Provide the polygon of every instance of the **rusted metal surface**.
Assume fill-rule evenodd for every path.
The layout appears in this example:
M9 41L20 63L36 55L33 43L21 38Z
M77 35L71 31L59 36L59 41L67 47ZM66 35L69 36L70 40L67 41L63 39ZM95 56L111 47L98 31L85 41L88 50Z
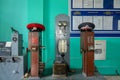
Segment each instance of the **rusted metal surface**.
M94 74L94 52L90 51L83 54L84 59L83 60L83 74L84 72L86 76L93 76Z
M89 46L94 46L94 32L81 32L81 49L84 51L88 51L89 50Z
M81 32L81 46L82 56L82 60L83 66L82 64L83 70L83 74L84 72L85 76L93 76L94 74L94 32Z
M29 49L31 52L31 77L38 77L39 75L39 32L29 32Z

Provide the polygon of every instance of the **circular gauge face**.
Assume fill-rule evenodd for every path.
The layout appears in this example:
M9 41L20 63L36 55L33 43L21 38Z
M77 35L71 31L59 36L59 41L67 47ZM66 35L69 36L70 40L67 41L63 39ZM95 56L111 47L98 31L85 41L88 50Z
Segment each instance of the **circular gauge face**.
M18 40L16 39L18 38L14 37L11 39L16 42Z

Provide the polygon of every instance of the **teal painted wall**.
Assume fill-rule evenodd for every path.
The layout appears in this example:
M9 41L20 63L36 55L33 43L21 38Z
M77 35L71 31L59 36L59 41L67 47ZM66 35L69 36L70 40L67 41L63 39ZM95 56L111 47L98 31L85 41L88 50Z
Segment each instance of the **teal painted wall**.
M120 46L119 48L120 44L120 38L96 38L96 40L106 40L106 45L107 43L106 48L106 60L100 60L102 61L96 60L95 62L96 66L97 66L99 71L103 74L112 74L110 75L116 74L116 70L119 74L120 72L120 61L119 63L120 59L120 53L119 55L120 51Z
M11 39L11 31L10 27L14 27L15 29L19 30L20 34L21 33L28 33L25 31L27 31L25 27L27 23L27 1L25 0L14 0L16 1L12 0L0 0L0 35L1 33L0 37L0 41L10 41ZM25 41L27 39L27 35L25 34L24 37ZM27 44L27 42L23 43L26 44Z
M48 68L50 68L54 65L52 65L54 61L55 57L54 59L55 53L55 49L54 51L55 47L55 44L54 46L55 40L55 25L54 27L55 23L55 17L59 14L63 14L61 13L67 14L68 12L68 3L67 5L68 1L66 0L56 0L58 1L52 0L44 0L44 18L43 22L44 20L44 24L46 27L46 36L45 34L46 38L46 46L47 44L46 51L48 51L44 54L46 54L46 61L45 59L47 67Z
M46 63L46 69L51 68L52 68L53 63L55 58L54 59L55 53L55 44L54 46L55 40L55 19L56 15L61 14L68 14L68 0L15 0L0 0L0 41L10 41L11 39L11 35L12 33L10 29L11 26L18 30L21 34L23 34L24 41L23 43L25 48L27 48L28 44L28 30L26 29L26 25L29 23L34 23L32 22L39 23L40 23L44 25L46 29L42 33L42 45L46 47L43 49L42 50L42 59L43 57L42 61ZM106 55L106 60L96 60L95 63L98 69L101 74L116 74L116 69L120 73L120 51L120 38L106 38L108 37L102 38L94 38L97 40L106 40L107 44L106 50L107 48ZM70 67L80 69L82 66L82 56L80 53L80 38L70 38ZM28 54L29 57L30 58L30 54L28 52L29 56ZM30 60L29 58L29 64L30 66ZM25 54L25 51L24 52Z

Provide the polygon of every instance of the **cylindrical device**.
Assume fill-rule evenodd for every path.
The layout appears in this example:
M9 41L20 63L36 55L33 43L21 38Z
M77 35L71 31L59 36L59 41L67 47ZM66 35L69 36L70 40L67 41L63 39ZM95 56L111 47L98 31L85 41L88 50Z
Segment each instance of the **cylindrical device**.
M38 38L41 37L39 32L40 32L46 28L42 25L37 23L30 23L32 24L28 24L27 27L28 28L30 32L29 33L29 45L28 49L30 50L31 54L31 77L38 77L39 75L39 51L40 53L39 49L41 45L39 45L41 41L39 40L42 40Z
M85 23L80 24L78 27L81 32L81 43L80 41L81 45L82 61L82 71L84 76L94 76L94 67L95 69L94 64L94 32L91 30L93 30L95 26L93 23L87 22L83 22Z

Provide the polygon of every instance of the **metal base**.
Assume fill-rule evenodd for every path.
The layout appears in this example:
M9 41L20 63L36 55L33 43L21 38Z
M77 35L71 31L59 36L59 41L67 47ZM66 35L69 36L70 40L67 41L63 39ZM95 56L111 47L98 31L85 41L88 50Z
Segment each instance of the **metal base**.
M56 75L67 75L67 64L65 63L55 63L53 66L53 74Z

